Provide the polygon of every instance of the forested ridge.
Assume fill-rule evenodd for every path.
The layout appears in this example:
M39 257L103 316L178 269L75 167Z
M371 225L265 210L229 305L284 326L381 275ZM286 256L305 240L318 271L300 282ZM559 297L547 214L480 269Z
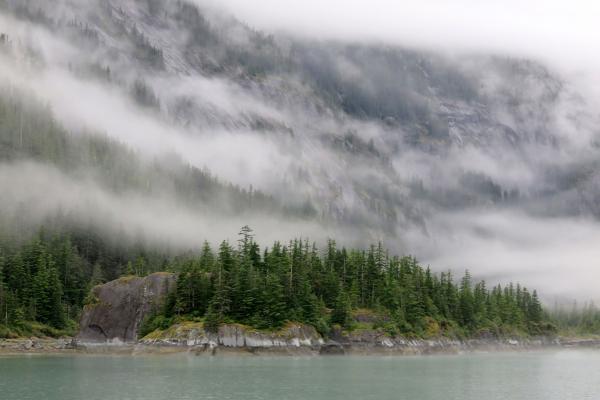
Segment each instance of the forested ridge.
M296 239L286 243L277 242L263 250L254 239L250 228L243 227L237 244L224 241L214 250L207 241L198 252L174 256L162 255L161 262L139 255L134 259L121 259L121 275L145 275L159 269L178 273L177 288L169 296L164 306L144 323L143 333L186 319L203 320L207 329L216 329L220 323L238 322L262 329L276 329L291 321L309 324L326 336L335 325L346 329L365 328L353 317L358 313L368 313L372 317L369 328L381 329L391 335L406 335L416 337L452 337L520 335L536 335L554 333L556 329L542 308L536 291L531 291L517 284L499 285L488 288L485 282L474 282L468 271L457 282L451 272L434 273L427 267L421 266L414 257L390 256L380 243L365 250L341 248L331 239L322 251L307 240ZM47 325L46 333L57 333L56 329L72 328L83 305L95 301L87 295L91 287L105 281L104 265L90 263L84 251L66 235L56 236L42 232L31 242L14 248L3 247L0 260L0 307L4 334L25 333L32 325L26 321L37 321Z
M253 239L251 228L243 227L236 247L223 241L215 253L206 242L199 257L178 261L175 268L179 273L177 288L161 312L149 325L168 324L182 316L204 317L205 326L214 329L222 322L237 322L264 329L278 328L288 321L298 321L313 325L325 335L334 325L349 329L357 327L352 312L371 310L374 327L383 329L392 335L436 336L440 335L459 336L487 333L495 336L516 332L539 334L551 332L553 328L546 320L536 291L531 292L519 285L496 286L488 290L484 282L474 282L468 270L457 283L450 272L436 274L420 265L414 257L393 257L380 243L365 250L341 248L331 239L322 252L307 240L294 240L287 243L277 242L262 251Z
M371 322L365 327L384 330L393 335L468 337L472 335L535 335L555 332L555 326L579 333L598 332L599 314L592 305L583 314L577 311L549 316L542 309L537 293L515 284L489 287L483 282L473 282L469 272L457 280L448 272L434 274L411 257L391 257L380 243L365 250L339 248L332 239L322 251L306 239L276 244L261 250L248 229L243 229L239 245L224 242L214 250L207 243L198 251L186 252L131 237L123 231L103 231L94 223L62 211L44 218L41 229L28 220L27 206L13 214L0 209L0 336L69 334L76 330L76 322L93 286L125 275L144 275L158 271L179 272L177 291L169 298L166 306L145 323L144 331L167 326L183 319L201 319L211 328L225 322L237 322L264 329L275 329L292 320L313 325L325 335L336 325L349 330L366 326L356 318L357 313L369 313ZM166 190L174 192L189 206L209 205L229 210L255 209L291 213L265 194L221 183L207 172L189 166L179 161L166 165L161 160L148 161L118 142L96 135L69 133L55 121L49 108L9 88L0 97L0 161L7 163L32 160L58 169L74 177L88 176L114 193L135 189L149 194ZM297 215L311 214L309 207L296 210Z
M335 240L314 242L302 238L261 248L248 227L242 230L239 242L200 246L188 251L175 231L149 241L143 224L114 224L125 212L100 214L93 201L79 208L66 206L44 208L46 201L13 194L28 166L36 165L39 180L57 175L78 186L85 184L126 204L132 193L147 200L163 196L170 210L193 210L185 216L218 213L219 217L236 216L236 224L253 223L246 218L286 218L299 226L308 220L328 224L350 222L342 228L356 227L362 244L371 242L370 228L386 228L378 232L394 232L403 223L425 227L419 203L454 211L469 204L510 206L522 196L516 188L504 187L477 171L463 170L456 189L423 185L422 180L381 179L370 172L360 180L348 180L369 212L359 212L297 192L278 197L277 193L232 185L174 155L145 155L99 132L69 131L54 116L50 104L45 104L7 83L0 85L0 175L2 179L0 217L0 336L73 334L83 307L96 300L89 295L91 287L121 277L167 271L178 273L178 285L164 306L143 324L144 333L185 320L201 320L210 330L222 323L237 322L261 329L276 329L292 321L314 325L324 336L336 329L380 329L391 335L415 337L489 337L554 334L558 331L580 335L600 332L600 313L594 305L544 311L537 292L516 284L492 285L474 281L469 272L457 277L451 272L434 273L411 256L393 256L379 243L365 249L340 247ZM295 43L284 56L273 37L246 29L248 45L236 45L215 34L217 26L211 26L195 6L178 1L169 19L190 33L183 51L185 63L206 76L234 79L249 87L267 85L263 94L274 102L290 101L295 75L301 76L312 97L299 97L316 109L335 110L358 120L385 123L385 137L396 151L409 145L429 151L451 148L446 112L436 112L430 93L433 87L444 101L477 102L465 121L460 106L453 114L467 129L455 137L479 142L507 136L511 143L523 133L500 126L468 122L481 120L480 103L492 99L477 93L477 84L456 65L412 51L336 44ZM139 108L136 112L156 114L160 122L208 126L207 121L218 120L225 127L249 122L230 120L213 110L206 119L193 119L204 110L188 98L170 105L143 80L152 74L130 77L105 59L91 59L67 65L70 75L115 89ZM126 23L129 10L100 6L100 18L119 41L131 46L120 56L136 62L123 64L134 70L165 73L173 59L165 56L154 31ZM0 0L0 6L22 21L42 26L55 35L88 49L109 49L101 38L105 31L78 19L56 20L19 2ZM391 156L352 129L318 135L317 148L323 145L341 157L343 169L360 159L379 164L387 177ZM312 194L330 190L334 199L343 199L343 180L327 164L313 163L323 170L312 176L302 167L295 172L300 179L289 182L312 184ZM0 53L11 63L23 56L31 77L42 71L43 57L11 36L0 33ZM248 127L261 132L280 129L298 138L303 134L285 123L252 116ZM500 63L510 77L515 72L553 83L542 68L510 61ZM548 174L549 184L541 187L571 187L574 174ZM336 67L336 59L345 59L361 73L361 79L347 79ZM157 0L138 0L153 18L169 17ZM518 105L526 98L516 95L498 100ZM287 84L269 89L269 76ZM394 128L408 128L404 143ZM13 57L13 45L19 48L19 57ZM205 236L192 237L199 246ZM63 189L57 184L48 196ZM388 244L397 238L385 235ZM282 183L276 190L288 192ZM489 131L489 139L478 135ZM445 265L433 265L438 272Z
M0 91L0 162L10 162L28 160L49 164L74 178L91 178L112 193L127 193L135 190L148 195L155 195L165 192L171 193L187 206L207 206L224 209L230 212L249 210L283 211L284 207L271 197L257 190L243 188L220 181L207 170L191 166L174 155L170 156L144 157L123 144L96 132L69 132L56 121L49 106L45 106L34 98L12 87L1 86ZM311 210L285 207L285 212L301 214Z

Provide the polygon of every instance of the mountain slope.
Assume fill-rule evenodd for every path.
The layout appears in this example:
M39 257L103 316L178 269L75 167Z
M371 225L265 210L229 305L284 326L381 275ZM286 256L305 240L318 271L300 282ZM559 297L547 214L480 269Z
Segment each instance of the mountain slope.
M428 260L454 267L474 266L480 256L458 257L465 247L490 246L496 251L521 251L520 231L545 232L556 223L577 225L579 218L593 225L600 216L597 153L598 119L592 108L567 81L547 67L533 61L478 54L452 56L385 45L311 41L296 37L258 32L222 12L185 1L136 0L91 2L80 0L62 0L57 2L2 0L1 29L7 36L1 61L4 83L32 94L51 106L53 118L75 136L100 133L127 146L148 162L141 171L126 149L104 162L88 163L86 169L119 200L126 189L149 215L182 203L186 207L169 229L164 221L149 226L136 217L127 221L155 237L181 235L190 244L200 236L212 238L219 219L227 219L222 231L256 221L258 232L279 229L322 239L329 235L341 236L349 243L383 239L398 251L415 251ZM247 213L237 198L251 198L250 192L261 198L259 209ZM205 167L221 181L244 189L225 189L201 172ZM532 241L535 248L553 239L540 234ZM29 152L25 158L46 162L43 154ZM15 137L5 152L8 159L13 159ZM202 199L204 219L196 211L196 199ZM267 225L256 214L274 213ZM154 207L141 198L163 199ZM55 208L73 206L60 198ZM114 210L116 215L131 214L127 209ZM504 248L493 248L495 242L509 243ZM534 274L535 267L528 263L527 274ZM172 154L181 160L171 167ZM15 123L5 131L15 135ZM75 187L84 177L72 177ZM111 174L109 185L101 181Z

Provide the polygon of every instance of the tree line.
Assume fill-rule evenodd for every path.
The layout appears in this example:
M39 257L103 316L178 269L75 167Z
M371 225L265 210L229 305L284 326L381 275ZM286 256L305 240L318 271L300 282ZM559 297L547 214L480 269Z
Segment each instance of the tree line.
M354 314L370 310L372 324L394 334L423 336L432 335L470 336L476 334L500 335L518 332L535 335L551 332L553 328L543 310L536 291L530 291L518 284L488 288L485 282L474 282L468 270L457 283L450 271L436 274L420 265L414 257L390 256L380 243L365 250L340 248L334 240L329 240L323 252L307 240L294 240L284 244L279 241L262 251L254 240L251 228L243 227L236 246L224 240L215 252L206 242L198 256L173 262L172 268L179 273L176 291L171 294L166 304L146 329L167 325L183 316L202 318L209 329L214 329L222 322L237 322L264 329L278 328L292 320L313 325L322 333L327 333L335 326L351 329L356 323Z
M130 249L120 253L99 241L89 242L87 237L42 232L32 240L22 245L0 245L0 325L18 327L26 321L37 321L55 328L73 326L92 286L118 276L144 275L160 270L178 273L177 286L165 303L145 324L144 331L167 326L183 319L201 319L209 329L216 329L221 323L236 322L262 329L278 329L291 320L313 325L324 335L333 328L352 329L365 325L356 319L357 314L369 314L368 328L380 328L393 335L398 334L421 337L443 335L457 337L489 335L494 336L513 334L534 335L549 333L555 330L541 304L537 293L517 284L488 287L484 281L475 282L468 271L457 281L451 272L434 273L411 256L391 256L381 243L365 249L346 249L330 239L322 251L307 240L296 239L286 243L276 242L263 250L254 239L252 229L243 227L237 244L224 241L215 249L206 241L200 251L173 256Z
M569 306L555 304L554 308L549 312L552 319L563 334L574 336L578 336L597 335L600 331L600 310L593 302L589 302L579 305L575 302Z
M249 232L242 247L223 243L217 250L206 246L199 256L172 257L172 250L144 244L143 240L131 240L124 232L107 234L91 224L64 213L45 219L46 232L32 235L34 226L26 209L9 216L0 209L0 283L0 323L11 327L33 319L56 327L67 326L75 320L91 285L129 273L141 275L160 270L171 270L181 273L178 297L171 308L162 312L163 324L183 316L206 319L214 325L224 321L237 321L261 328L275 328L290 320L312 323L323 332L335 325L353 327L353 310L365 308L377 311L377 324L389 331L419 335L438 332L445 334L503 333L513 331L529 333L542 332L546 327L537 295L517 285L487 288L483 282L473 283L469 273L456 283L451 273L434 274L411 257L390 257L380 244L364 250L339 248L333 240L328 243L323 253L307 241L278 242L262 252ZM205 171L177 162L174 166L155 161L147 164L137 154L121 144L104 137L71 134L57 123L49 109L12 88L7 89L0 98L0 161L7 162L34 158L70 174L90 174L106 188L117 193L134 188L148 194L166 191L175 193L187 204L209 205L228 210L266 210L287 215L310 216L315 212L308 206L299 211L287 208L261 192L243 189L222 183ZM185 296L186 286L194 295Z
M145 274L161 270L178 271L180 282L176 294L155 319L165 325L179 318L201 318L214 327L223 322L235 321L262 328L277 328L289 320L310 323L326 333L335 324L350 329L356 324L356 309L373 310L375 324L392 333L423 335L439 333L469 335L479 333L500 334L517 331L531 334L549 330L536 294L516 285L487 288L484 282L474 282L468 273L457 283L450 272L434 274L411 257L393 257L379 244L364 250L339 248L332 239L322 252L305 239L275 244L262 251L249 230L244 230L237 245L225 242L213 250L207 243L199 254L173 257L171 250L132 240L124 232L108 234L75 216L59 212L42 223L49 229L31 235L38 223L29 219L29 210L24 209L11 215L0 209L0 322L3 326L18 327L29 321L37 321L59 329L74 325L90 287L125 274ZM158 159L148 162L122 144L102 136L71 134L54 119L50 109L12 87L3 87L0 103L0 163L32 159L57 168L72 177L92 176L103 187L117 194L134 189L149 195L165 192L175 193L184 204L213 207L227 211L252 210L303 217L314 217L315 211L310 204L299 208L287 207L257 190L247 190L220 182L209 173L176 160L165 161Z

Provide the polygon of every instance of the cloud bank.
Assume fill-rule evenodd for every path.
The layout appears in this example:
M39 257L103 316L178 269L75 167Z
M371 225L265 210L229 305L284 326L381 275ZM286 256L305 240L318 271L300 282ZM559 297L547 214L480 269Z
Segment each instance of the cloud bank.
M492 53L496 52L556 61L575 69L583 62L599 61L600 44L597 39L600 35L597 18L600 13L600 6L597 2L584 0L569 2L558 0L532 0L525 2L515 0L497 1L460 0L451 2L443 0L427 0L416 2L385 0L330 0L325 2L313 0L304 1L296 0L279 1L275 0L258 0L251 3L241 0L225 0L216 2L209 0L194 0L199 4L209 4L215 7L224 7L242 20L260 29L286 31L307 37L356 41L373 40L407 46Z
M165 68L156 70L135 62L132 50L111 36L111 31L86 19L88 2L63 3L70 16L84 19L99 31L101 46L78 46L72 39L38 24L0 15L0 26L23 48L30 48L39 55L40 65L0 58L2 82L34 94L51 107L57 120L75 134L104 134L125 144L149 162L171 152L193 166L207 167L225 182L262 189L285 204L301 204L308 198L318 210L315 218L303 220L260 214L226 215L183 205L174 195L150 196L139 193L115 193L93 180L77 180L50 166L38 163L0 163L0 188L16 188L0 196L4 209L17 211L20 203L35 204L38 220L63 208L84 219L96 216L97 223L128 226L131 236L142 230L150 241L178 241L183 247L234 236L241 225L252 225L263 242L303 235L321 242L334 235L341 244L362 245L381 239L396 252L413 254L436 269L471 270L475 276L494 282L514 279L538 288L549 297L599 298L594 283L600 280L594 243L600 238L598 201L600 190L595 141L598 137L592 67L596 61L598 29L591 19L599 6L567 7L557 2L501 3L427 1L409 5L380 0L370 1L287 2L226 0L215 7L225 7L244 22L268 32L286 31L271 44L241 27L222 29L232 52L237 44L272 46L276 67L282 56L291 70L273 69L254 77L240 64L251 57L244 53L234 62L208 47L197 53L232 63L218 73L203 69L208 60L187 59L190 33L168 19L157 29L137 1L120 2L124 10L110 15L131 30L133 25L164 51ZM130 92L135 80L141 80L158 98L151 108L136 103ZM111 66L112 80L94 79L80 72L92 65ZM518 60L507 60L497 54L545 60L552 68ZM576 71L583 71L577 80L571 79Z

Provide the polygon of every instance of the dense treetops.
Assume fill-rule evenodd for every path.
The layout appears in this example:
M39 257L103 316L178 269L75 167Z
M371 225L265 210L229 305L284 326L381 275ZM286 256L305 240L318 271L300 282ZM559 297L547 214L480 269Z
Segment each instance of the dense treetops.
M43 232L30 242L21 246L3 246L0 255L0 308L3 325L18 326L26 320L35 320L60 329L77 317L89 289L117 270L123 275L137 274L142 275L158 270L170 270L178 273L177 288L144 327L145 332L187 318L202 319L208 329L216 329L220 323L237 322L264 329L277 329L290 320L310 324L326 335L335 325L348 330L361 326L354 317L358 313L368 313L371 317L369 328L382 329L388 333L421 337L440 336L462 337L475 335L544 334L553 330L535 292L518 285L496 286L488 289L485 282L474 283L468 271L457 283L450 272L436 274L420 265L415 258L390 256L380 243L365 250L339 248L332 239L322 251L306 240L294 240L287 243L278 242L262 250L254 239L250 228L243 227L236 244L224 241L214 250L206 241L200 251L175 257L126 253L121 254L119 264L108 271L104 265L90 262L88 253L113 251L110 247L90 248L95 246L80 239L73 240L67 235L50 235ZM118 259L115 254L103 257L107 260Z
M560 330L562 334L570 336L579 336L598 335L600 332L600 309L592 302L585 303L581 306L575 302L568 307L556 304L550 314L551 318Z
M485 333L495 335L518 332L532 334L542 334L554 329L546 321L537 293L517 285L498 286L488 289L485 282L474 283L468 271L458 283L454 281L451 273L433 274L429 268L422 268L414 257L390 257L380 243L365 250L339 248L333 240L329 241L323 253L307 241L295 240L285 244L277 242L262 252L248 227L243 227L237 246L223 241L215 253L206 242L199 256L177 261L173 266L179 273L177 291L171 296L158 319L164 324L164 319L184 315L204 318L207 325L214 328L221 322L235 321L261 328L278 328L288 321L298 321L313 325L326 334L334 324L351 330L356 321L352 318L354 310L371 309L375 324L392 334L418 335L469 335Z

